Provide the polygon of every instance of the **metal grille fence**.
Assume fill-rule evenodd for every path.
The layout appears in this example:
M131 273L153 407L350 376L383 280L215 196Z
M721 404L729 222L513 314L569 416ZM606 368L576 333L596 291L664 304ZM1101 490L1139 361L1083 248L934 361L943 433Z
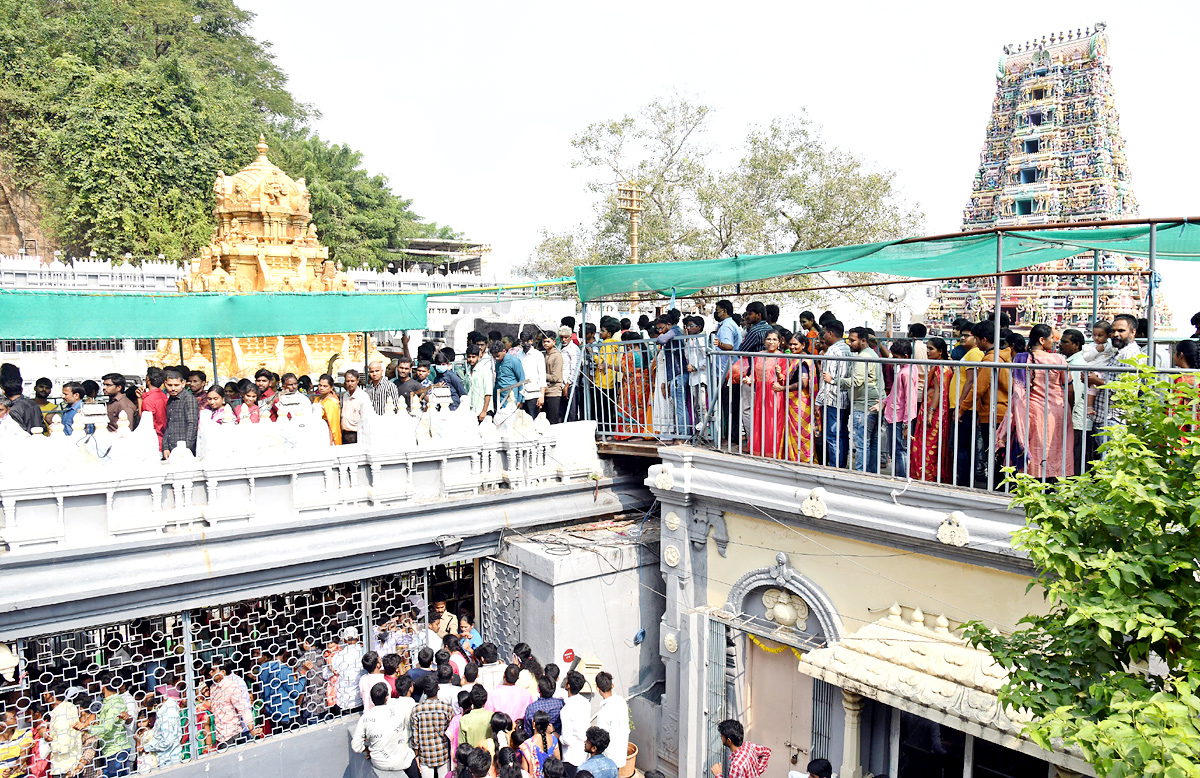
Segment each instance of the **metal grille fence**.
M473 592L474 562L409 571L155 616L18 639L0 646L0 715L19 747L0 764L0 774L12 766L14 775L36 774L47 759L49 774L145 773L224 751L238 745L350 714L361 708L362 655L369 650L400 655L399 673L414 665L417 653L425 644L440 650L442 640L427 629L430 580L454 580L460 588ZM454 602L470 606L474 601L465 596Z
M707 765L722 764L724 774L728 773L728 755L722 743L718 727L726 715L726 691L728 629L725 624L714 619L708 619L708 631L705 667L706 677L706 700L705 709L706 727Z
M502 656L511 655L513 648L521 638L521 572L519 568L497 559L489 557L480 561L480 594L482 603L481 634L485 639L496 644Z

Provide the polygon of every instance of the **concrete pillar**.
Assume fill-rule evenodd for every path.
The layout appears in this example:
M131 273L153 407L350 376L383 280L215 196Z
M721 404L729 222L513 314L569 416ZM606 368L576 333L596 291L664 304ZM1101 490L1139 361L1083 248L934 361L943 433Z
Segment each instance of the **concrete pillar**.
M838 774L840 778L863 778L860 755L861 735L861 719L864 702L862 696L842 689L844 716L843 750L842 763Z
M654 490L661 501L661 570L665 583L666 605L660 631L660 654L666 668L666 688L662 708L662 729L659 745L659 768L678 777L708 774L706 734L707 730L706 691L707 618L694 610L706 604L706 565L704 545L690 543L689 533L695 507L676 493Z

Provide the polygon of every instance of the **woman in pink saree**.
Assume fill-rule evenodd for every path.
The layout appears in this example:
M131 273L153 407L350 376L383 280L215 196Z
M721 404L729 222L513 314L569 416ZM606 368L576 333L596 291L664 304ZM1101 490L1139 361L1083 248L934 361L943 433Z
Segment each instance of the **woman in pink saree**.
M1038 323L1030 330L1027 363L1039 365L1061 365L1062 370L1030 370L1014 366L1013 370L1008 414L1000 423L997 438L1001 445L1011 438L1024 450L1025 466L1023 471L1038 479L1057 478L1074 475L1073 459L1074 439L1066 390L1069 382L1066 359L1053 351L1050 326Z
M946 366L936 367L930 366L927 372L923 398L915 421L910 456L910 472L913 479L949 484L951 475L948 465L953 447L953 439L951 435L950 413L953 406L950 399L950 389L954 369ZM939 337L933 337L925 341L929 360L949 360L946 341Z
M775 458L779 456L787 425L784 412L786 404L785 392L777 389L777 385L785 383L785 360L780 357L780 336L774 330L764 337L764 352L748 359L752 362L743 378L743 393L753 391L752 417L750 435L751 455Z

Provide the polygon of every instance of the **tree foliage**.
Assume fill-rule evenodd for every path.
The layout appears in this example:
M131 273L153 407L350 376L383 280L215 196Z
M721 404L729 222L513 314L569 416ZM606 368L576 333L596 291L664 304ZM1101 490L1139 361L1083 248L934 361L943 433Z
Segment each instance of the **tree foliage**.
M1014 503L1024 508L1029 524L1015 535L1014 545L1027 552L1037 568L1034 584L1041 585L1050 608L1046 614L1023 617L1020 629L1011 635L998 634L976 623L968 626L968 639L989 651L1011 675L1001 694L1002 702L1030 710L1037 718L1025 728L1028 736L1047 749L1057 739L1078 747L1100 776L1200 776L1200 696L1200 542L1200 437L1196 432L1198 395L1194 383L1169 384L1145 370L1118 382L1116 401L1125 412L1124 426L1114 427L1102 460L1087 474L1047 485L1023 474L1013 477Z
M904 202L895 188L894 173L871 169L861 158L824 142L806 116L779 118L766 127L749 129L736 165L725 169L713 163L713 150L706 145L707 124L713 109L676 97L654 101L637 115L592 124L572 140L578 156L573 165L596 173L588 188L596 195L592 222L563 232L546 231L523 271L541 277L569 274L574 265L628 262L630 217L618 208L616 184L634 182L645 191L645 207L639 230L640 259L646 262L687 260L749 254L768 254L877 241L910 235L920 229L923 219L918 209ZM814 284L816 276L765 281L756 286L761 291Z
M177 261L194 256L213 231L211 182L219 168L231 173L253 159L259 133L271 135L274 159L289 175L308 178L315 221L334 258L348 266L383 264L414 235L454 236L451 230L422 222L406 201L392 193L385 178L364 171L357 151L321 140L303 128L315 112L293 98L268 46L248 34L253 15L228 0L116 0L100 3L77 0L0 0L0 174L14 185L40 196L49 232L69 254L143 258L160 254Z

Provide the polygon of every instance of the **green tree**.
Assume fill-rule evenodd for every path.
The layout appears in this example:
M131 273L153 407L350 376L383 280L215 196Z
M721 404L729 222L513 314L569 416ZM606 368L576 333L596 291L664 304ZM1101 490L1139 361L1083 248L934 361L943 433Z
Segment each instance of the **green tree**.
M977 623L968 625L968 639L991 653L1010 675L1000 700L1037 716L1025 733L1045 749L1058 740L1079 748L1101 776L1200 776L1200 642L1200 485L1200 437L1196 433L1198 395L1194 383L1167 383L1145 369L1116 383L1116 403L1124 412L1123 424L1114 428L1102 460L1087 474L1046 484L1025 475L1013 476L1014 504L1024 509L1028 524L1014 535L1014 546L1027 552L1038 570L1031 585L1040 585L1050 609L1046 614L1026 616L1012 635L998 634Z
M230 0L113 0L107 3L72 0L0 0L0 180L33 193L42 201L47 230L69 254L140 258L162 254L177 261L192 258L212 234L212 182L218 168L232 173L254 157L253 143L261 132L273 136L273 158L289 175L309 178L314 219L333 256L347 266L384 264L414 236L458 237L452 229L424 222L410 210L411 203L392 193L385 178L364 171L358 152L315 138L303 126L316 111L294 100L267 44L255 40L248 32L253 16Z
M216 169L235 170L253 157L248 141L262 126L262 120L250 110L237 111L239 98L227 82L205 80L174 57L143 62L137 69L97 71L76 62L80 82L62 112L63 123L48 134L47 155L55 170L44 182L51 213L50 226L64 248L76 257L94 251L103 256L120 257L126 253L141 257L163 254L174 261L193 256L212 234L211 188Z
M425 222L410 210L411 202L392 193L385 177L368 173L362 166L362 155L348 146L327 143L303 129L286 129L272 136L278 143L277 164L295 178L304 178L311 194L311 205L319 236L331 249L331 256L345 267L381 267L397 259L410 238L418 237L459 238L452 229Z
M571 141L578 155L573 165L597 173L588 187L596 196L592 223L562 232L546 231L522 272L540 277L570 274L573 265L619 263L628 260L629 215L619 209L615 191L619 183L635 182L647 192L639 233L641 259L648 262L699 259L748 254L768 254L884 240L914 234L924 223L919 209L904 202L895 187L895 173L870 169L859 157L823 142L805 115L776 120L766 127L749 130L737 165L725 170L714 165L704 139L712 108L677 97L654 101L635 116L592 124ZM745 284L742 289L766 292L834 280L811 276Z

